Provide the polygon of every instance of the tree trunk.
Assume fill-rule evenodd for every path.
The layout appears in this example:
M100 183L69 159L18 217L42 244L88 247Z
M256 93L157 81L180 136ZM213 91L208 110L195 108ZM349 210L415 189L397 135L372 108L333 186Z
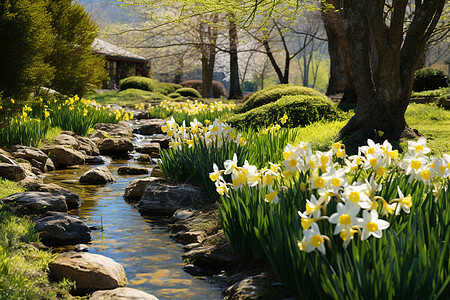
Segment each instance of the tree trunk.
M393 141L397 141L401 138L417 138L420 134L407 125L404 115L409 102L414 73L418 60L423 53L427 41L436 25L442 11L445 0L429 0L426 4L417 6L415 12L415 16L409 27L405 37L403 33L403 20L408 0L393 1L393 11L390 21L389 27L384 23L383 14L384 4L376 1L368 0L344 0L345 21L348 25L347 30L347 35L351 65L358 100L355 114L341 130L338 135L337 139L348 137L358 145L366 144L368 138Z
M354 87L352 73L350 63L349 48L343 22L344 18L343 10L335 11L341 8L340 0L327 0L327 4L332 4L334 8L322 11L322 18L327 35L328 41L328 50L330 58L330 74L328 87L326 93L327 96L344 93L342 101L346 101L356 103L356 94L354 91Z
M202 97L207 98L213 98L213 77L215 61L216 54L217 52L216 47L216 43L218 35L218 29L214 26L218 21L218 14L214 14L212 17L211 24L200 24L200 38L202 42L201 60L202 64Z
M238 38L236 25L233 14L232 16L231 14L229 22L229 32L230 54L230 89L228 99L242 99L243 95L240 84L239 78L238 55L237 48L237 44Z
M285 70L284 75L277 63L274 57L269 44L268 40L264 40L263 44L265 48L266 52L267 55L278 77L280 84L285 84L289 83L289 77L288 79L289 73L289 61L287 58L286 61ZM289 57L289 54L287 54L287 57Z

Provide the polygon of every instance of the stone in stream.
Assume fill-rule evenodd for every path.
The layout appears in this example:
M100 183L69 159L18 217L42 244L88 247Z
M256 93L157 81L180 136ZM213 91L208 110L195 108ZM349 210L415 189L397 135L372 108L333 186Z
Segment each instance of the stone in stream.
M200 231L180 231L176 233L176 234L172 236L176 241L184 245L195 243L201 243L206 237L206 233L203 231L198 230Z
M178 185L166 180L160 180L162 181L155 182L148 186L137 205L137 207L140 213L146 215L173 215L174 212L180 208L192 206L196 202L200 201L202 197L202 193L197 189L192 186L186 184Z
M90 297L89 300L146 300L158 300L158 298L152 295L136 289L123 287L124 288L117 288L113 290L103 290L94 292Z
M126 275L122 266L110 258L101 255L82 252L66 252L58 255L54 261L49 266L52 277L53 275L57 280L61 280L64 278L68 278L76 282L77 293L79 290L87 292L99 290L112 289L125 286L127 282Z
M125 189L124 196L124 198L128 201L136 201L140 200L146 188L150 185L157 182L160 182L161 180L160 178L152 177L146 177L144 178L139 178L135 179L129 183Z
M91 242L90 230L84 222L70 215L62 213L56 213L48 212L44 217L37 220L35 224L35 230L44 244L48 246L61 245L68 245Z
M130 151L133 151L134 147L132 142L129 138L123 137L119 138L108 138L102 139L97 142L97 146L101 154L102 154L109 155L107 154L121 155Z
M162 133L161 127L165 125L166 121L162 119L149 119L147 120L142 120L138 123L142 124L139 129L135 129L134 128L133 133L137 133L143 135L163 134Z
M196 247L182 255L182 258L185 260L194 261L194 264L206 270L209 270L212 274L216 274L220 273L223 269L229 269L238 261L234 253L228 245L217 245L215 246L210 246Z
M100 155L95 155L97 156L90 156L86 157L85 162L87 164L98 165L109 164L111 160L109 157Z
M108 168L104 166L99 166L101 167L96 167L90 170L85 173L80 177L79 182L85 184L105 184L115 182L116 180L112 173L110 172Z
M68 210L69 209L77 209L80 207L82 200L79 195L71 191L56 184L52 183L48 184L45 184L35 181L27 183L24 187L30 191L47 192L60 194L64 195Z
M243 279L237 282L228 288L223 292L224 296L228 299L261 299L272 298L274 294L268 294L268 292L273 291L272 281L264 274L260 274Z
M67 134L61 134L57 136L56 135L54 142L57 144L67 146L73 149L78 150L80 149L80 144L75 137L72 136Z
M130 137L132 136L132 132L131 128L128 124L128 123L124 121L120 121L120 122L116 124L108 123L99 123L95 125L94 124L94 129L97 130L101 131L106 132L109 137Z
M161 148L159 143L148 143L150 144L146 144L139 146L135 147L135 151L140 153L147 154L152 154L159 153L159 152Z
M162 171L159 166L155 166L151 171L151 176L154 177L164 178L165 177L163 172Z
M0 163L0 178L9 179L7 180L16 181L20 181L26 178L26 172L24 168L22 166L18 165L14 165L6 163Z
M76 136L76 138L79 144L79 149L80 151L84 151L87 155L92 156L96 156L100 154L100 152L97 146L91 139L81 136Z
M152 159L151 159L150 155L146 154L142 154L137 157L137 161L142 164L147 163L152 163Z
M62 145L48 145L44 147L43 146L42 151L48 155L53 162L56 168L61 168L67 166L77 165L84 164L85 157L82 153L78 151Z
M121 175L141 175L148 174L149 172L147 168L137 167L127 166L123 166L125 167L119 167L118 170L118 174Z
M9 209L14 213L29 214L42 214L48 211L67 212L66 196L62 194L57 193L43 192L36 192L32 191L28 192L17 193L4 198L0 200L0 203L8 205Z

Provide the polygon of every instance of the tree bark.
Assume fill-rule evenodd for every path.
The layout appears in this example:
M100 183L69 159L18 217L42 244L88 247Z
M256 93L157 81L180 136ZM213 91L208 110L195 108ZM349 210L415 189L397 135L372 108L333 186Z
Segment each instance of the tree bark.
M231 15L229 21L229 32L230 54L230 89L228 99L242 99L243 95L240 84L239 77L238 57L237 44L238 38L237 33L237 29L233 14Z
M216 47L216 43L218 35L218 29L214 26L218 21L218 14L214 14L212 17L211 23L203 24L199 24L200 28L199 31L200 35L200 39L202 43L201 47L202 77L202 97L207 98L213 98L213 77L215 61L216 54L217 52Z
M345 93L341 101L356 103L356 94L354 90L353 78L350 64L349 47L344 26L344 14L342 8L341 0L327 0L327 3L333 5L333 8L322 11L322 18L327 36L328 40L328 50L330 58L330 74L328 87L326 93L327 96L343 93Z
M408 105L413 81L413 74L419 59L423 53L427 41L436 25L442 11L445 0L429 0L416 6L415 15L404 38L403 31L403 20L408 0L398 0L393 2L393 12L388 27L383 17L384 3L370 0L344 0L345 21L348 25L346 32L349 45L349 51L357 98L357 103L355 114L341 130L337 136L339 140L345 137L350 137L352 141L359 145L365 144L368 138L375 139L387 139L392 142L397 141L401 138L417 138L419 133L413 130L407 125L404 115Z

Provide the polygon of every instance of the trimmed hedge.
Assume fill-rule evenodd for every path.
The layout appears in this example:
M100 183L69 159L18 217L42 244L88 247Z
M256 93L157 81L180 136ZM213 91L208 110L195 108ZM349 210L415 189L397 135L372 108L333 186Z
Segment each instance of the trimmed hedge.
M227 98L228 94L223 84L217 81L213 81L213 97L216 98L222 98L220 97ZM197 90L201 95L202 93L203 82L200 80L188 80L180 83L181 86L186 87L193 88Z
M284 96L291 95L307 95L316 97L320 98L324 100L329 100L325 95L311 88L299 86L297 86L290 84L280 84L282 85L271 86L255 93L249 97L247 101L239 105L235 109L235 113L243 113L255 108L278 100Z
M181 88L175 91L175 92L184 97L190 97L201 98L201 96L199 92L196 89L192 88Z
M436 90L436 89L448 87L449 82L449 78L446 76L445 72L439 69L428 68L424 68L416 71L414 77L413 89L415 92L419 92L431 90Z
M135 76L131 76L120 80L119 85L119 90L121 91L132 88L137 89L153 92L154 92L155 88L155 83L153 79L147 77Z
M155 87L155 92L158 92L165 95L168 95L175 92L178 89L182 88L182 86L178 84L165 82L156 82Z
M254 128L271 126L271 124L278 123L285 113L288 117L287 122L282 127L291 127L304 126L323 119L330 120L338 119L340 115L335 105L332 101L321 96L300 95L288 96L284 96L278 100L261 106L240 114L234 114L227 117L224 121L235 127L252 127Z
M172 99L176 99L182 97L181 94L180 94L176 92L174 92L172 93L168 94L170 95L166 95Z

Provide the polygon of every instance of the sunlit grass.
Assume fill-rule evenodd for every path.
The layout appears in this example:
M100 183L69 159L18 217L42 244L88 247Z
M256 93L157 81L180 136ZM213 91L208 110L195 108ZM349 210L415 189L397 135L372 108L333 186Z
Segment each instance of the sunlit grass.
M151 92L137 89L127 89L123 91L114 91L99 93L93 93L86 96L86 98L93 100L102 105L117 104L122 106L135 105L143 102L148 103L158 103L163 100L169 100L170 98L160 93L155 92Z

